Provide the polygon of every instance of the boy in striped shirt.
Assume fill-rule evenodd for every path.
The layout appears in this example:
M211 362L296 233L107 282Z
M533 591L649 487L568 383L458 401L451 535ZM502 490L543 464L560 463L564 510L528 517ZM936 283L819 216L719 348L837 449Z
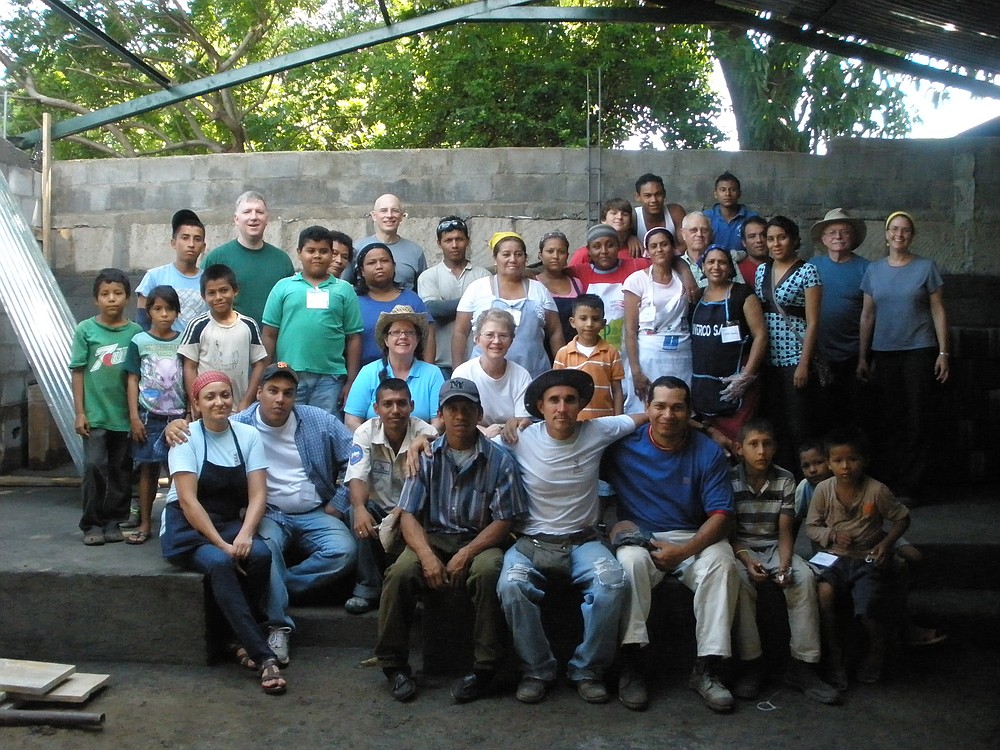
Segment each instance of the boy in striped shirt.
M791 473L773 464L777 446L773 427L765 420L755 419L747 422L742 428L737 449L740 460L730 471L737 521L731 540L734 554L740 563L741 586L737 609L736 629L742 669L732 692L739 697L753 699L760 691L763 677L761 643L756 620L757 587L772 579L781 589L787 602L790 635L790 663L785 675L786 683L800 690L810 699L827 704L839 703L839 691L821 680L813 670L820 659L820 626L816 586L813 573L806 563L793 552L795 480Z

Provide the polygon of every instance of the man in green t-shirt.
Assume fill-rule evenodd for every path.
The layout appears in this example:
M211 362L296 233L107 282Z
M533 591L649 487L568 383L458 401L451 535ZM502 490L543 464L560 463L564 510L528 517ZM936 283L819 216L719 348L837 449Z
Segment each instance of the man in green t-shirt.
M240 290L234 306L237 311L260 324L268 295L277 281L292 275L294 270L291 260L283 250L264 241L263 237L269 220L268 208L263 195L253 191L247 191L237 199L234 220L238 236L211 251L204 260L203 269L215 264L227 265L235 272Z

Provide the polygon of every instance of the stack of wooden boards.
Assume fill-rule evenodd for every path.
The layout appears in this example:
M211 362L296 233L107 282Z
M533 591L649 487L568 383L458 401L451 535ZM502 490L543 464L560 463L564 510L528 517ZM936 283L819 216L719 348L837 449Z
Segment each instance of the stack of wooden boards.
M110 681L110 675L100 674L78 673L74 665L0 658L0 692L0 711L12 711L26 704L38 702L76 704L83 703Z

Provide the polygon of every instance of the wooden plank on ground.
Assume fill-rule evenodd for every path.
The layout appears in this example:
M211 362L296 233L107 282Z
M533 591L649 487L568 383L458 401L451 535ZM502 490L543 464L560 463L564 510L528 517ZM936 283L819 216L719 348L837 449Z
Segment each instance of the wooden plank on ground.
M25 701L63 703L82 703L88 700L94 692L104 687L110 681L110 675L104 674L76 673L50 691L42 695L34 695L12 691L7 691L7 699L14 701Z
M0 658L0 689L9 692L15 691L22 694L35 695L42 695L50 691L57 685L63 682L76 672L76 667L71 665Z

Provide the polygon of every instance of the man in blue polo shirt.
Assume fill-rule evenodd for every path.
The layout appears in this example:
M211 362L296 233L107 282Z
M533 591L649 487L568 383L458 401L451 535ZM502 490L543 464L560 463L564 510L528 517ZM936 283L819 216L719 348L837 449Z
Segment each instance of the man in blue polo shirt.
M731 711L734 699L719 678L722 659L732 655L730 633L736 610L740 582L737 564L727 538L732 527L735 509L726 460L722 450L705 435L690 431L690 391L684 380L664 375L653 382L645 397L649 426L614 443L605 453L602 470L618 495L620 522L629 522L638 533L632 539L651 538L647 545L625 544L617 547L616 557L624 569L629 593L620 624L623 668L619 683L619 700L630 709L643 710L649 702L641 670L641 649L649 643L646 622L649 614L652 589L671 574L693 591L698 658L689 682L713 711ZM617 528L612 534L612 543L617 542Z

